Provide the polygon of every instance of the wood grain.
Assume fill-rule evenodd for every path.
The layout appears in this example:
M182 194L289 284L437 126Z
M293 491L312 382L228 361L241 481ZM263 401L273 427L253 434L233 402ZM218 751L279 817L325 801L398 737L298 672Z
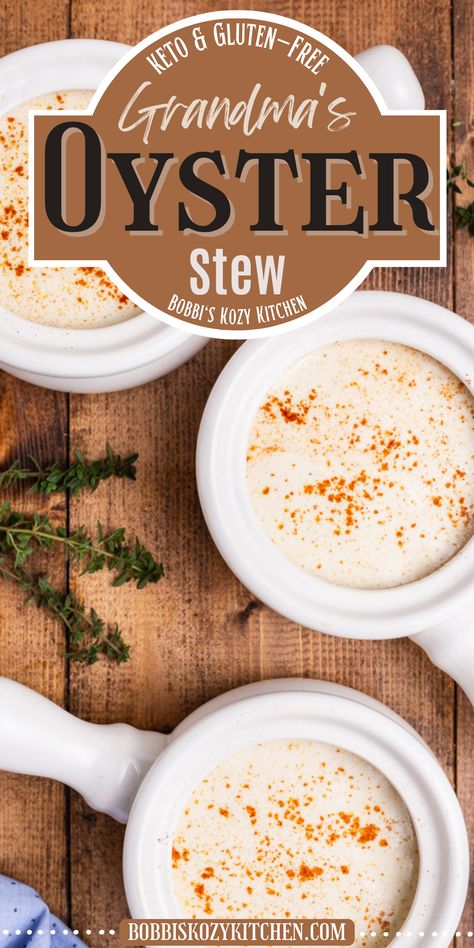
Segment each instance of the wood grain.
M43 781L0 774L0 781L0 871L26 881L44 894L58 912L66 912L68 884L65 815L65 792L63 787ZM65 665L63 657L65 642L61 628L31 607L26 610L23 604L26 594L3 583L0 602L1 658L1 673L33 687L61 705L65 703ZM32 387L0 373L0 394L1 466L7 465L19 455L25 463L29 455L34 455L41 461L46 462L57 456L65 459L67 420L64 400L50 393L40 394ZM65 522L64 503L40 504L43 511L49 511L56 521ZM64 563L60 554L53 557L52 575L60 585L65 579ZM32 509L32 499L25 497L24 491L18 491L14 501L23 509Z
M474 38L474 10L472 4L454 0L453 15L455 59L454 64L454 95L451 119L462 123L456 129L456 158L474 172L474 64L472 54ZM474 796L474 710L464 695L459 691L457 709L456 745L457 749L457 789L468 827L471 843L471 859L474 866L474 815L472 803ZM456 310L471 322L474 317L472 302L474 295L474 240L459 230L456 234L454 281ZM471 872L471 884L461 929L474 930L474 876ZM462 204L466 204L474 199L474 193L467 189L457 200Z
M205 530L199 510L194 479L194 448L200 416L207 394L233 346L212 342L189 364L168 377L128 395L71 399L71 444L91 450L102 448L106 438L121 450L138 449L141 455L140 488L112 486L91 504L77 501L72 510L72 523L99 515L113 524L126 514L130 527L147 534L148 541L160 551L167 568L167 577L155 590L112 597L102 577L96 577L96 599L112 618L128 615L134 649L133 664L115 673L102 667L89 672L72 670L71 705L79 715L107 721L124 718L140 726L167 729L205 700L229 688L254 679L300 675L337 680L370 693L402 713L423 735L454 779L454 684L434 669L416 646L407 641L361 643L318 635L295 626L254 601L222 562ZM396 43L410 56L429 92L429 107L447 107L450 93L450 5L442 0L433 4L384 1L384 18L379 16L379 4L326 3L240 4L297 17L327 32L353 52L378 42ZM106 853L118 854L123 831L106 818L96 818L84 825L85 805L74 799L72 828L77 852L72 862L72 913L78 927L92 919L117 918L125 909L117 865ZM201 11L222 8L222 4L165 2L156 10L147 4L121 3L120 14L109 5L73 0L71 24L74 35L100 35L131 43L166 22ZM369 285L412 293L452 305L451 270L406 270L376 272ZM435 28L437 39L437 62L432 61L430 39ZM84 877L86 860L94 885L86 887ZM114 875L100 875L105 859ZM416 43L411 28L417 22Z
M61 634L33 615L24 633L25 616L11 592L0 603L0 672L24 680L61 702L68 691L71 710L87 719L104 722L124 720L141 727L169 730L203 701L229 688L260 678L300 675L339 681L369 693L401 713L427 740L458 789L468 817L474 796L472 712L464 698L457 701L453 682L433 668L418 648L407 640L365 643L320 635L291 624L256 602L227 569L208 535L199 509L194 476L194 450L201 413L212 383L236 346L213 341L190 363L166 378L134 391L107 396L73 396L70 400L70 447L100 454L108 440L120 452L140 451L138 485L108 482L96 495L76 499L70 507L71 526L101 520L108 528L124 523L164 559L166 578L146 591L112 590L107 577L100 575L73 583L110 621L119 620L133 645L132 662L119 670L100 664L89 670L72 666L66 677L61 659ZM470 154L473 81L471 57L473 24L468 0L417 0L339 0L224 3L134 0L72 0L71 6L55 2L19 4L8 0L0 17L4 50L66 35L100 37L132 43L166 23L187 15L228 6L269 10L298 18L324 31L353 53L381 41L399 46L411 60L427 92L427 107L451 108L451 17L455 27L457 72L456 114L468 124L458 148ZM121 879L122 828L106 817L95 814L75 794L71 794L71 847L66 851L67 800L61 789L40 781L1 777L0 869L33 883L81 930L115 927L126 911ZM21 449L49 457L64 451L67 422L64 398L27 387L5 376L0 409L2 460ZM453 258L450 250L448 269L376 270L367 285L421 295L469 314L474 262L469 244L462 236L457 244L455 267L457 289L453 289ZM95 935L85 939L94 947L111 945L114 939Z
M67 808L67 791L60 785L38 779L0 774L0 872L24 881L38 890L56 912L67 918L69 908L68 835L66 822ZM65 663L63 657L65 643L62 629L31 607L27 611L23 606L24 594L2 583L0 602L0 673L25 683L63 706L66 699ZM2 467L18 456L25 462L30 454L46 463L55 458L67 458L68 415L66 397L25 384L0 372L0 463ZM0 4L0 55L31 44L66 37L68 27L68 3L61 0ZM45 513L49 510L57 521L65 522L65 504L56 501L41 506ZM53 559L52 575L60 585L66 580L64 563L60 554ZM31 500L20 490L14 500L32 510Z
M67 915L68 893L67 841L65 818L65 790L60 784L1 773L0 778L0 871L26 882L40 891L56 911ZM36 689L61 705L65 702L65 663L63 657L65 642L62 630L33 607L24 608L25 593L3 583L0 604L0 673ZM2 467L19 455L25 463L29 455L35 455L40 461L49 462L53 457L66 458L65 434L67 426L65 400L50 393L39 394L38 390L0 372L0 426L1 436L0 463ZM61 553L53 558L52 576L61 586L65 579L64 562ZM64 503L40 504L43 512L49 511L56 521L65 522ZM21 505L20 509L32 509L32 498L26 498L23 491L18 491L14 501Z

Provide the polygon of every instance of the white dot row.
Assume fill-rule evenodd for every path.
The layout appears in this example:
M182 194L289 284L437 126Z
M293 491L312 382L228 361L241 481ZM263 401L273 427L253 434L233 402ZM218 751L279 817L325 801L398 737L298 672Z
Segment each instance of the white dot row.
M33 930L29 929L24 932L19 929L13 930L3 929L3 935L7 936L11 934L19 935L24 934L31 936L34 934ZM54 929L49 930L50 935L54 935L62 933L65 936L72 935L77 936L80 934L78 929L71 930L63 929L61 933ZM113 929L107 930L101 929L97 931L99 935L103 935L108 934L112 936L117 932ZM41 929L38 929L35 934L41 936L48 933ZM94 931L88 929L83 933L88 936L92 935Z
M404 937L410 938L411 937L417 937L411 931L403 933L404 932L397 931L395 937L399 938ZM361 931L358 937L363 938L369 935L373 938L377 937L378 934L375 930L368 933ZM444 937L448 937L448 933L446 932L439 933L435 931L431 933L431 937L435 938L440 936ZM468 937L470 938L474 937L474 932L470 930L464 933ZM417 934L419 938L428 937L425 932L421 931ZM459 938L464 934L460 931L456 931L455 937ZM383 932L383 937L387 938L390 937L388 932Z
M19 935L24 934L31 936L35 933L30 928L24 932L19 929L13 930L3 929L3 935L7 936L11 934ZM100 929L96 932L102 936L107 934L112 936L116 935L116 930L110 928L107 932L105 929ZM65 936L70 935L79 936L79 930L75 929L73 930L63 929L61 933ZM375 938L379 933L372 931L369 934L362 930L359 934L360 938L370 937ZM397 931L395 937L399 938L404 937L410 938L415 936L411 931L405 933ZM447 932L439 933L435 931L431 933L431 937L435 938L440 937L449 937ZM84 933L87 937L95 933L90 929L86 929ZM470 930L464 933L469 938L474 937L474 932ZM48 933L39 928L36 933L40 936ZM56 929L50 929L49 935L55 935L58 933ZM455 937L460 938L464 934L460 931L456 931ZM419 939L425 937L425 932L421 931L418 934ZM390 933L384 931L383 937L388 938Z

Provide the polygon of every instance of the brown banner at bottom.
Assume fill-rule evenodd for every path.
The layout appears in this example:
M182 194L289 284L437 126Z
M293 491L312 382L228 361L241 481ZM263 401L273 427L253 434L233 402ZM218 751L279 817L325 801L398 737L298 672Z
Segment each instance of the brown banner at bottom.
M168 946L189 945L249 946L270 944L284 946L312 945L323 946L351 946L355 938L355 929L354 922L348 919L325 919L283 920L277 919L263 920L241 919L237 920L225 919L163 919L159 920L147 919L125 919L120 922L119 933L120 944L124 946L145 946L164 945Z

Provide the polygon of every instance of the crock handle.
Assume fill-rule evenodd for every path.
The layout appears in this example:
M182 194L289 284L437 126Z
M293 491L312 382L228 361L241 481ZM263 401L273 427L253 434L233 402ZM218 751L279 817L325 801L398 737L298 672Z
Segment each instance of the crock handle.
M435 627L413 636L413 641L423 648L436 666L450 675L460 685L474 706L474 642L473 617L472 612L459 615Z
M423 91L419 81L410 63L401 51L395 47L387 45L378 45L360 53L355 58L375 84L389 109L398 110L422 110L426 107Z
M148 770L165 746L166 737L158 733L141 731L125 724L99 725L84 722L65 711L43 696L12 680L0 677L0 769L20 773L48 777L62 782L78 791L92 808L110 815L120 822L126 822L138 788Z

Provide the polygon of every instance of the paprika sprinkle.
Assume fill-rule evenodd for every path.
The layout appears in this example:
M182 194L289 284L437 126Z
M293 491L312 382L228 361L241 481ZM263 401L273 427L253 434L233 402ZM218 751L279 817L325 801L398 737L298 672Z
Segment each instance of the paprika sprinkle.
M288 368L260 405L250 437L247 461L247 482L253 505L269 537L297 566L328 581L353 588L380 588L404 585L432 573L455 554L474 533L474 400L462 381L428 355L400 344L375 340L348 340L317 349Z
M369 941L378 948L387 942L385 933L399 931L409 911L417 885L418 851L413 824L401 798L384 776L361 758L323 742L307 740L277 740L244 749L214 768L195 788L179 821L173 844L173 874L175 891L185 914L192 917L300 918L319 917L354 919L357 933L376 930L377 936ZM368 944L368 940L357 935L356 945Z
M30 109L83 109L87 107L92 93L88 91L68 91L48 94L22 104L0 117L0 295L3 307L17 315L34 322L65 328L96 328L119 322L141 312L110 280L104 272L96 267L28 267L28 113Z

